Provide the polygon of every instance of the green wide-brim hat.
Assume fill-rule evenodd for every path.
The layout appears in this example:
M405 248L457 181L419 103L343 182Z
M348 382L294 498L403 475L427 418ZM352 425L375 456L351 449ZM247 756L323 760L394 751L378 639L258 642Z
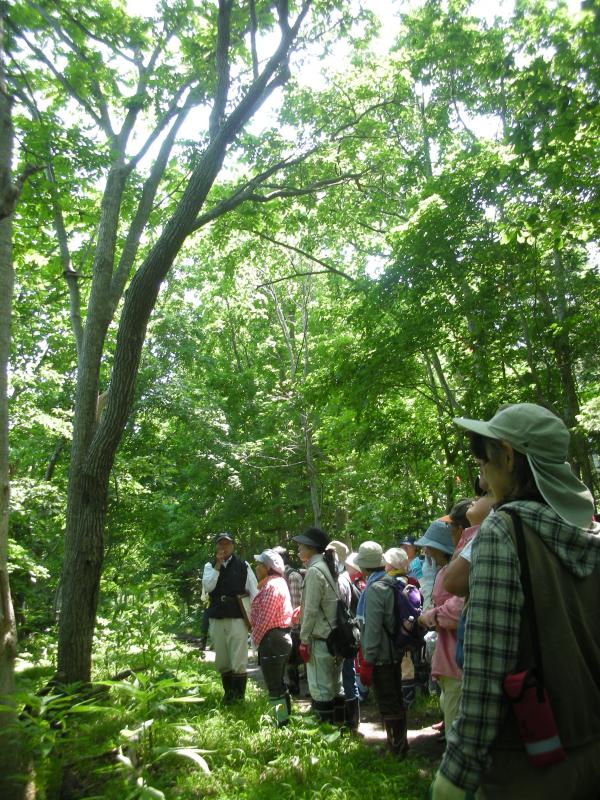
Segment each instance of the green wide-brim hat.
M488 422L464 418L455 418L454 422L465 429L490 438L506 441L517 451L526 456L539 491L548 504L564 521L584 530L591 526L594 510L594 503L590 491L574 474L570 465L567 461L570 437L569 431L561 419L544 407L529 402L507 406L498 411Z

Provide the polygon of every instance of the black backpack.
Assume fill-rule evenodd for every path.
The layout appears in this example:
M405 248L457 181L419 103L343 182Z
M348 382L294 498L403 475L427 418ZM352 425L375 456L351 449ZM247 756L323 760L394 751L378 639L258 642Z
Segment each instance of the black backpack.
M326 644L330 654L336 657L347 658L355 658L358 652L360 644L360 631L359 624L340 596L336 587L328 580L329 585L333 588L337 598L336 613L336 622L326 640Z

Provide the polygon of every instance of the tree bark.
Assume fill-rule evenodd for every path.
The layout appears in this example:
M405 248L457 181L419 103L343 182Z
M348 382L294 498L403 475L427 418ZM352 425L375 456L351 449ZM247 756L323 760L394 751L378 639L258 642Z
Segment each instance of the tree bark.
M9 502L10 502L8 421L8 367L10 354L12 303L14 284L14 272L12 254L12 215L19 191L12 182L12 164L13 134L10 97L7 92L4 69L4 44L3 17L0 15L0 206L3 212L0 222L0 796L5 800L20 800L30 795L31 787L21 778L14 777L27 771L23 748L23 741L18 729L15 705L15 686L14 667L17 644L17 630L10 588L7 563Z

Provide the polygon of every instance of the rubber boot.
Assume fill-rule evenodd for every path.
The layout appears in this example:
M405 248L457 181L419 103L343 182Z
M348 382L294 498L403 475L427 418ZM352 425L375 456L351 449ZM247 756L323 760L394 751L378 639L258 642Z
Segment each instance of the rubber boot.
M312 701L312 710L320 723L328 723L333 724L334 720L334 703L333 699L328 701Z
M292 705L291 696L289 691L286 691L285 696L285 701L288 713L288 717L292 712Z
M416 696L416 681L413 677L412 679L402 679L402 696L405 708L410 708L414 704Z
M391 753L401 758L404 757L408 749L406 717L385 718L384 723L387 739L388 748Z
M247 682L247 674L232 674L233 700L238 700L243 701L245 698L245 694Z
M334 715L333 720L334 724L341 726L345 724L346 717L345 716L345 697L340 695L339 695L334 698Z
M276 727L280 728L288 724L289 720L289 712L287 699L286 695L278 698L269 698L269 701L272 707L275 721Z
M234 694L233 673L230 671L228 672L221 673L221 678L224 691L224 694L222 699L225 704L231 703L234 699Z
M360 722L360 704L358 698L354 698L345 701L345 723L351 732L357 733Z

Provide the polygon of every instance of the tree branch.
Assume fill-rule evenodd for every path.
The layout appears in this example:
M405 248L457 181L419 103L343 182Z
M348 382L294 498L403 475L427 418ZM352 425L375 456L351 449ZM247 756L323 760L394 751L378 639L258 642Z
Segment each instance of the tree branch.
M29 41L22 31L14 26L11 22L7 20L7 24L11 27L15 35L23 40L27 46L36 56L50 71L71 97L85 109L100 128L109 136L113 135L112 129L106 130L102 118L94 109L76 90L69 81L65 78L63 73L56 69L52 63L38 47Z
M256 39L257 29L257 22L255 0L249 0L250 20L250 30L251 48L253 71L253 78L256 79L259 73Z
M85 62L89 62L91 55L68 36L63 26L43 9L31 0L26 0L28 6L39 14L55 32L59 39L79 58ZM99 82L95 76L95 71L91 70L91 81L90 81L94 96L97 102L102 122L102 127L105 132L112 135L112 127L107 102ZM96 52L94 54L104 66L100 54Z
M232 0L219 0L216 61L217 81L214 104L209 119L209 133L211 141L215 139L225 113L230 81L230 75L229 52L231 29L230 25L231 17Z
M326 271L340 276L351 282L355 282L354 278L346 273L328 264L324 261L297 247L277 240L265 234L255 230L251 231L261 238L271 243L297 253L302 256L324 267Z
M247 201L266 203L279 198L296 197L312 194L322 189L361 177L353 173L346 173L336 177L314 182L305 187L282 187L268 195L263 195L255 193L256 188L264 184L265 180L279 170L286 169L304 160L310 154L306 154L293 160L279 162L239 188L229 197L217 204L207 212L196 219L192 227L191 232L199 229L220 216L233 210Z
M157 139L174 115L184 110L178 107L178 103L184 93L193 84L191 79L180 86L173 98L173 100L168 109L158 121L138 152L131 158L127 165L128 169L133 170L148 151L152 145ZM186 103L185 106L188 111L191 106Z
M50 201L55 231L58 243L63 274L69 291L69 303L71 324L75 340L78 364L80 363L83 340L83 326L81 314L81 297L79 283L79 276L72 266L66 227L58 196L57 184L53 166L51 153L48 151L45 156L47 162L44 168L49 186ZM42 116L35 102L33 94L29 97L20 91L19 95L21 99L29 109L33 118L42 125Z
M139 67L139 78L135 93L128 101L129 108L121 129L116 137L117 141L117 149L125 154L127 143L140 111L143 107L143 100L145 96L149 79L154 70L159 55L170 39L170 33L166 38L164 42L159 42L154 49L146 67L142 66ZM130 171L138 162L134 157L128 165Z
M287 4L285 0L277 5L280 13L280 27L282 34L278 47L268 61L262 72L249 88L246 94L222 125L219 132L223 137L224 142L228 143L232 141L246 122L276 87L285 82L289 77L289 69L287 63L288 52L312 3L312 0L304 0L292 28L287 21ZM278 78L272 77L280 70ZM280 7L284 8L283 12Z
M299 273L295 272L289 275L269 281L260 284L254 287L256 291L257 290L288 280L309 276L323 274L330 274L332 270L328 269L323 270L313 271Z
M462 126L465 131L474 143L478 141L476 136L470 129L465 122L462 117L455 98L453 96L452 100L453 106L458 119Z
M122 295L127 280L139 248L140 239L152 211L157 190L165 170L178 132L192 106L191 102L181 109L163 143L147 179L144 184L136 213L128 231L119 262L111 283L111 302L113 313Z
M137 67L139 66L139 61L134 57L130 56L125 52L116 46L115 43L103 38L89 29L75 16L71 14L60 4L59 0L55 0L54 4L67 19L83 33L89 38L108 48L113 50L122 58Z

